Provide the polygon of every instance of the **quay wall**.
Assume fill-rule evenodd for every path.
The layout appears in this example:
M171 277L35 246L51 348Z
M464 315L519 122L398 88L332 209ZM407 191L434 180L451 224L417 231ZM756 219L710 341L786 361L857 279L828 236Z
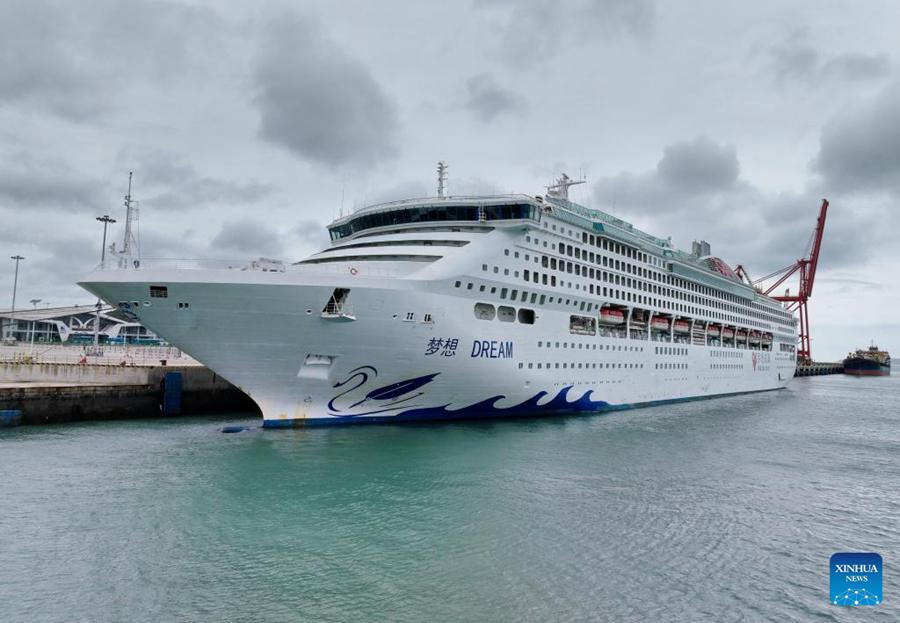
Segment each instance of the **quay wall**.
M168 372L181 373L182 382L178 415L193 415L219 413L258 413L258 408L249 397L222 377L202 366L119 366L80 364L30 363L0 363L0 410L20 410L22 424L46 424L77 421L155 417L163 415L164 391L163 380Z
M837 374L843 373L843 363L818 362L799 363L795 372L795 377Z
M0 383L49 383L91 385L144 385L159 384L168 372L182 372L185 391L216 389L223 386L232 387L227 381L207 368L200 366L125 366L102 364L0 362Z

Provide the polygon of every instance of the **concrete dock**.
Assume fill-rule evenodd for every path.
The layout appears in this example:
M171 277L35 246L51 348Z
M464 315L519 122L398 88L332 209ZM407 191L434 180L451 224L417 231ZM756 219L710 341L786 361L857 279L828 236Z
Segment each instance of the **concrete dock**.
M199 365L174 366L150 365L129 366L100 364L7 362L0 362L0 411L18 411L21 415L17 424L43 424L89 420L138 418L165 415L187 415L211 413L259 412L248 396L212 371Z
M798 364L795 373L795 377L824 375L835 374L839 374L843 373L843 364L839 362L809 362Z

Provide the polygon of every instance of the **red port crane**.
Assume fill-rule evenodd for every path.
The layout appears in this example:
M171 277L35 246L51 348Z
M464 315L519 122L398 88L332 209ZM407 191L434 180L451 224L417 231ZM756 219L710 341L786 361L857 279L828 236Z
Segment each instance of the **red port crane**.
M791 295L788 289L783 296L772 296L777 300L790 303L788 310L793 311L799 309L800 323L799 339L800 343L797 353L798 361L811 361L809 320L807 308L807 302L812 293L821 246L829 203L827 199L823 199L816 225L805 252L805 257L788 266L778 270L752 282L764 295L769 295L790 277L799 271L799 288L796 295ZM765 281L777 277L776 281L763 290L760 284ZM742 276L746 277L746 272L740 267Z

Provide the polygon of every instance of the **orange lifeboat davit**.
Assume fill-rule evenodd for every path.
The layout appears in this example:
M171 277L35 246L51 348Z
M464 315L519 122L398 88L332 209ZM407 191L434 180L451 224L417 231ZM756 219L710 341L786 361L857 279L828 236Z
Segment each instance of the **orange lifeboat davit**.
M603 325L619 325L624 324L625 320L624 313L619 310L608 308L600 309L599 318L599 323Z

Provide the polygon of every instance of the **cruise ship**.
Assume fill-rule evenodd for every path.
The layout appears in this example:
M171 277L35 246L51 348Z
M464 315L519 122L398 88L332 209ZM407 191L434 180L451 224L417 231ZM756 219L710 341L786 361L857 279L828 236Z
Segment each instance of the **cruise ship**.
M267 427L590 413L783 388L792 379L796 365L797 321L782 305L741 280L705 243L694 243L691 254L606 213L569 201L569 187L577 183L564 175L542 195L444 196L442 176L438 196L366 206L330 224L330 247L294 263L265 259L244 263L138 259L126 248L102 263L80 284L244 390L260 407Z

